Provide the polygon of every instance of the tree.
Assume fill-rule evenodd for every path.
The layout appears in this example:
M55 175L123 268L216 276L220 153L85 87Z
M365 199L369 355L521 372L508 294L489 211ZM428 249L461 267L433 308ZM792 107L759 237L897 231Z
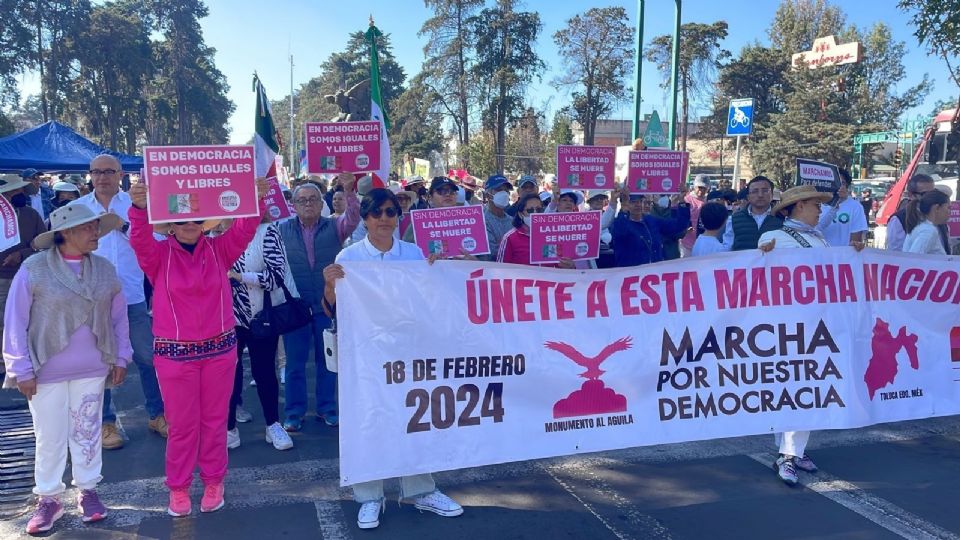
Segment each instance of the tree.
M471 100L474 99L470 71L473 61L471 42L473 37L469 31L468 22L483 5L485 0L424 0L426 7L433 10L434 16L425 21L419 32L420 36L428 35L428 41L424 49L425 58L423 84L430 87L437 96L446 116L451 120L457 133L459 146L469 147L470 134ZM464 162L462 166L467 168L470 163Z
M930 53L942 58L946 64L951 77L960 88L960 4L955 0L900 0L897 7L912 15L911 23L916 27L915 35L921 45L926 44Z
M346 90L369 78L370 63L368 46L363 31L350 33L345 49L331 54L321 65L320 74L314 77L297 89L292 97L296 114L294 121L295 140L288 143L302 146L304 139L303 126L305 122L328 121L338 112L337 106L326 101L324 96L335 93L339 89ZM377 38L381 76L381 91L388 113L393 120L394 101L403 93L406 76L403 69L393 56L389 33ZM288 113L290 95L271 103L276 127L282 136L290 132L290 119ZM391 126L390 137L395 133L394 126Z
M549 136L549 142L553 145L568 145L573 143L573 137L572 124L574 119L569 108L565 107L559 110L555 113Z
M225 95L229 88L223 75L215 66L215 50L205 44L198 20L207 16L209 12L202 0L152 0L149 6L156 31L161 32L165 39L155 44L154 58L159 71L150 88L149 108L153 121L149 135L153 144L189 144L226 142L229 136L227 121L235 106Z
M681 139L680 150L686 151L687 129L691 99L702 97L705 92L712 88L713 80L723 60L729 56L729 52L720 47L721 41L726 38L728 26L725 21L719 21L712 24L688 23L682 25L680 31L678 78L678 88L681 95ZM669 88L672 62L672 43L673 39L671 35L661 35L654 38L647 46L645 57L656 64L663 77L662 87Z
M545 153L544 122L543 115L528 106L519 117L513 122L507 135L506 148L507 157L505 161L507 170L523 174L536 174L544 169Z
M393 103L391 114L392 123L390 137L391 155L400 156L406 154L419 158L427 158L431 151L443 152L442 114L439 109L440 96L424 83L426 73L421 73L412 79L409 86Z
M905 44L894 40L888 26L879 22L868 30L861 30L855 27L837 27L845 18L840 10L824 2L786 0L778 11L771 28L781 28L783 37L802 50L808 49L815 35L795 30L819 27L845 42L857 41L863 45L863 57L859 63L808 69L784 69L783 84L773 91L774 98L782 101L784 108L769 115L768 119L754 124L756 139L752 154L754 169L779 181L785 186L791 182L794 174L796 157L806 157L843 165L849 164L853 150L852 141L854 133L896 129L900 117L909 109L919 104L931 88L927 77L915 85L897 92L906 75L902 60L905 56Z
M563 61L565 73L553 82L557 88L568 87L577 88L572 97L572 107L575 119L584 127L584 145L593 145L597 120L610 112L614 105L624 100L626 95L624 80L628 70L633 63L633 43L626 10L621 7L593 8L568 20L566 28L556 32L553 37Z
M495 7L485 9L470 19L469 25L475 37L476 64L471 68L476 81L483 81L481 88L481 116L484 129L492 132L496 154L496 172L503 172L507 127L525 109L523 100L528 84L546 68L533 47L542 28L538 13L515 11L517 0L498 0Z
M69 81L75 73L71 70L76 60L71 51L71 45L77 41L79 33L87 26L91 9L89 0L34 0L23 3L22 17L31 24L33 46L31 54L32 66L36 68L39 74L41 85L40 95L44 121L62 118L71 90Z
M152 52L148 27L140 15L127 4L109 3L94 7L90 15L89 25L81 31L76 42L71 45L71 54L77 59L79 67L72 98L65 110L75 119L74 126L108 147L136 154L143 126L146 122L147 108L143 98L143 88L153 75Z
M25 5L24 0L0 0L0 107L16 105L19 95L15 76L31 66L32 35L27 23Z
M829 4L828 0L782 0L775 14L768 33L773 48L789 58L793 54L811 50L814 40L820 37L839 34L845 25L846 17L840 8Z
M729 103L731 99L754 98L753 119L754 126L766 124L770 114L784 112L784 96L790 92L787 86L786 75L790 67L790 61L781 51L756 44L744 46L738 57L727 63L720 69L712 104L712 114L704 119L700 132L718 137L725 135Z

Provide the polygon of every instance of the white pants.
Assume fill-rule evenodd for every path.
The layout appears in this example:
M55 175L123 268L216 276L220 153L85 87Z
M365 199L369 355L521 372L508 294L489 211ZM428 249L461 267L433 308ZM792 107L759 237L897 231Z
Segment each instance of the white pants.
M808 442L811 432L809 431L789 431L781 433L775 433L775 443L779 448L779 453L785 455L797 457L802 457L805 452L805 448Z
M431 493L436 490L435 483L431 474L427 473L400 477L400 498L403 499L415 497L426 494ZM375 480L352 485L355 501L361 503L380 500L384 499L383 480Z
M71 458L73 485L81 489L94 489L101 479L102 454L101 427L101 411L105 381L105 377L94 377L54 383L38 384L36 393L29 402L36 438L35 475L35 494L43 496L57 496L65 490L63 476L66 465L68 446Z

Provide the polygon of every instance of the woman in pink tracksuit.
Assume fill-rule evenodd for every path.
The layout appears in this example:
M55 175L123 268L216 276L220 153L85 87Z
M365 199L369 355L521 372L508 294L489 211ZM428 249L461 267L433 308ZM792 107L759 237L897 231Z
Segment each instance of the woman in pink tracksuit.
M226 233L216 239L203 236L203 221L171 222L171 237L158 242L149 223L146 208L147 186L138 183L129 189L133 205L129 213L131 223L130 240L139 264L154 288L153 305L154 360L169 427L166 451L166 483L170 491L169 515L184 516L192 512L189 491L197 465L205 487L200 507L201 512L213 512L223 507L223 482L227 468L227 414L237 360L235 325L231 288L227 273L255 235L260 217L238 219ZM258 191L261 198L266 192L266 181L258 178ZM261 201L260 212L265 212Z

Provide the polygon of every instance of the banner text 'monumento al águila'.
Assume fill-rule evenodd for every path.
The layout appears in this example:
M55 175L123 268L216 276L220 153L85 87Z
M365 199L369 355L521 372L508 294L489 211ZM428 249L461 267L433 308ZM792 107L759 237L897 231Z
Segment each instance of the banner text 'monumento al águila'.
M621 269L577 271L465 261L344 264L346 277L337 284L341 422L341 483L347 485L371 479L637 446L798 430L837 429L960 413L960 318L960 266L955 258L831 248L738 252Z

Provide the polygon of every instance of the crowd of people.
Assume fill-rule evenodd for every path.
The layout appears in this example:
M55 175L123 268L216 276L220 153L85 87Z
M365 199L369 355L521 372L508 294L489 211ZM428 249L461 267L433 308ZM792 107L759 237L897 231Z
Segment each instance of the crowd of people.
M39 500L26 528L32 534L48 531L63 514L64 472L69 456L83 522L105 519L108 511L97 495L103 451L121 448L125 442L111 403L111 387L122 384L131 363L137 368L149 432L166 439L165 470L171 516L186 516L193 510L189 492L197 468L203 487L200 512L213 512L223 507L229 451L242 445L236 423L250 420L251 414L242 407L243 359L248 359L265 425L264 440L281 452L295 445L289 434L303 430L312 386L316 419L331 427L338 426L337 374L327 369L323 353L338 312L335 283L344 276L343 261L425 260L410 227L410 210L480 204L492 253L480 259L530 266L530 216L543 212L602 211L600 257L590 260L562 259L551 266L568 269L625 267L738 250L865 246L869 211L850 191L851 177L844 170L838 194L824 193L805 185L779 191L769 178L757 175L736 192L729 183L713 186L701 175L675 195L639 195L623 187L612 191L560 189L554 176L509 178L497 173L485 179L416 176L375 188L372 177L341 174L331 179L308 177L283 190L293 216L274 223L260 200L260 217L175 222L151 226L147 213L148 186L135 181L126 191L122 166L112 155L101 155L90 161L88 184L59 180L48 186L36 170L0 177L0 194L15 207L21 242L0 254L0 269L5 387L17 388L28 399L36 436L35 493ZM949 253L949 195L937 189L932 178L917 174L907 184L905 204L889 223L887 249L929 254ZM423 510L447 517L462 515L463 507L437 489L431 474L400 478L401 497ZM817 471L805 449L810 432L777 433L776 473L787 484L798 483L796 470ZM312 319L282 335L263 333L254 323L266 308L296 297L312 308ZM377 528L384 506L383 482L376 481L353 485L360 529ZM313 355L316 380L308 382L307 364ZM267 192L266 179L257 179L260 198Z

